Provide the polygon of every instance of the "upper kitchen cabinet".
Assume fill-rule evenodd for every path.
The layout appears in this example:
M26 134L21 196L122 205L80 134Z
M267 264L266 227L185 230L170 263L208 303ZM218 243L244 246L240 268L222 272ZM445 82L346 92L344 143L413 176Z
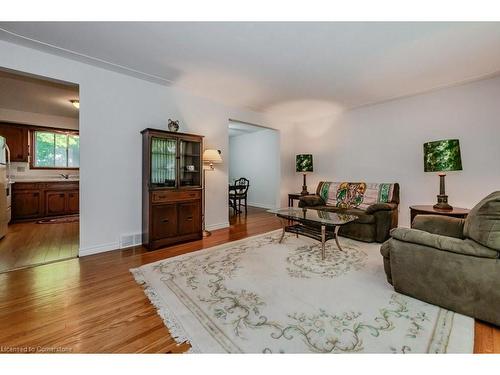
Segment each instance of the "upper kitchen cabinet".
M29 131L27 127L8 123L0 123L0 136L5 137L8 146L10 150L11 162L28 162L29 151L28 144Z

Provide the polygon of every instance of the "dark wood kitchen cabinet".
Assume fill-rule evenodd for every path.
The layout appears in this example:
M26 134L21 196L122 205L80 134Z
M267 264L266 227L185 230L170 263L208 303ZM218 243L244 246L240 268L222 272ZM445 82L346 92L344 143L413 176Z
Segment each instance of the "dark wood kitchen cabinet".
M71 191L67 193L67 213L70 214L75 214L79 213L79 191L75 190L77 191Z
M21 125L17 125L9 123L0 122L0 136L6 137L6 142L10 150L12 162L28 162L29 151L28 140L29 135L29 131L28 127Z
M170 132L152 129L146 129L141 132L143 136L143 245L151 250L186 241L202 239L202 163L203 137L198 135Z
M56 182L17 182L13 184L12 197L12 217L14 221L19 221L37 219L48 217L76 214L79 212L79 182L75 181L58 181Z
M45 210L46 216L56 216L65 215L66 211L67 194L64 192L50 191L46 191L45 196Z
M12 216L13 220L22 219L38 218L38 217L42 216L42 203L40 191L36 190L14 190L12 198Z

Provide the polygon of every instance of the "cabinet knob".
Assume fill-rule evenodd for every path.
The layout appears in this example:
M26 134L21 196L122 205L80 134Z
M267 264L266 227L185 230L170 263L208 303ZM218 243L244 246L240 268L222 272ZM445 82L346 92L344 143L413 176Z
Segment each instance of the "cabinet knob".
M186 221L192 221L193 217L191 216L189 217L188 218L187 216Z
M164 223L168 223L169 221L169 219L162 219L161 221Z

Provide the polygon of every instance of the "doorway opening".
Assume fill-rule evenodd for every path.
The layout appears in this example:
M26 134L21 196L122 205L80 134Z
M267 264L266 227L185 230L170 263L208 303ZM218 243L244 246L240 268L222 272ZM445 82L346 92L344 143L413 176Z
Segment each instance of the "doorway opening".
M229 142L229 213L230 219L244 215L250 207L264 209L273 209L279 207L280 173L280 159L279 134L277 130L230 119L228 126Z
M58 81L5 69L0 69L0 182L1 186L0 193L0 273L78 257L79 245L79 178L80 156L79 125L79 85Z

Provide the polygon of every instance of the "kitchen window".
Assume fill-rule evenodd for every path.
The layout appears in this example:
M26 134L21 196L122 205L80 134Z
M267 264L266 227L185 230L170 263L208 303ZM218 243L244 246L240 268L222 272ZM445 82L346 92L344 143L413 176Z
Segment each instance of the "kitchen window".
M59 132L54 132L34 130L32 133L32 141L33 149L31 161L33 168L37 168L48 169L52 168L57 169L79 169L79 135L75 133Z

